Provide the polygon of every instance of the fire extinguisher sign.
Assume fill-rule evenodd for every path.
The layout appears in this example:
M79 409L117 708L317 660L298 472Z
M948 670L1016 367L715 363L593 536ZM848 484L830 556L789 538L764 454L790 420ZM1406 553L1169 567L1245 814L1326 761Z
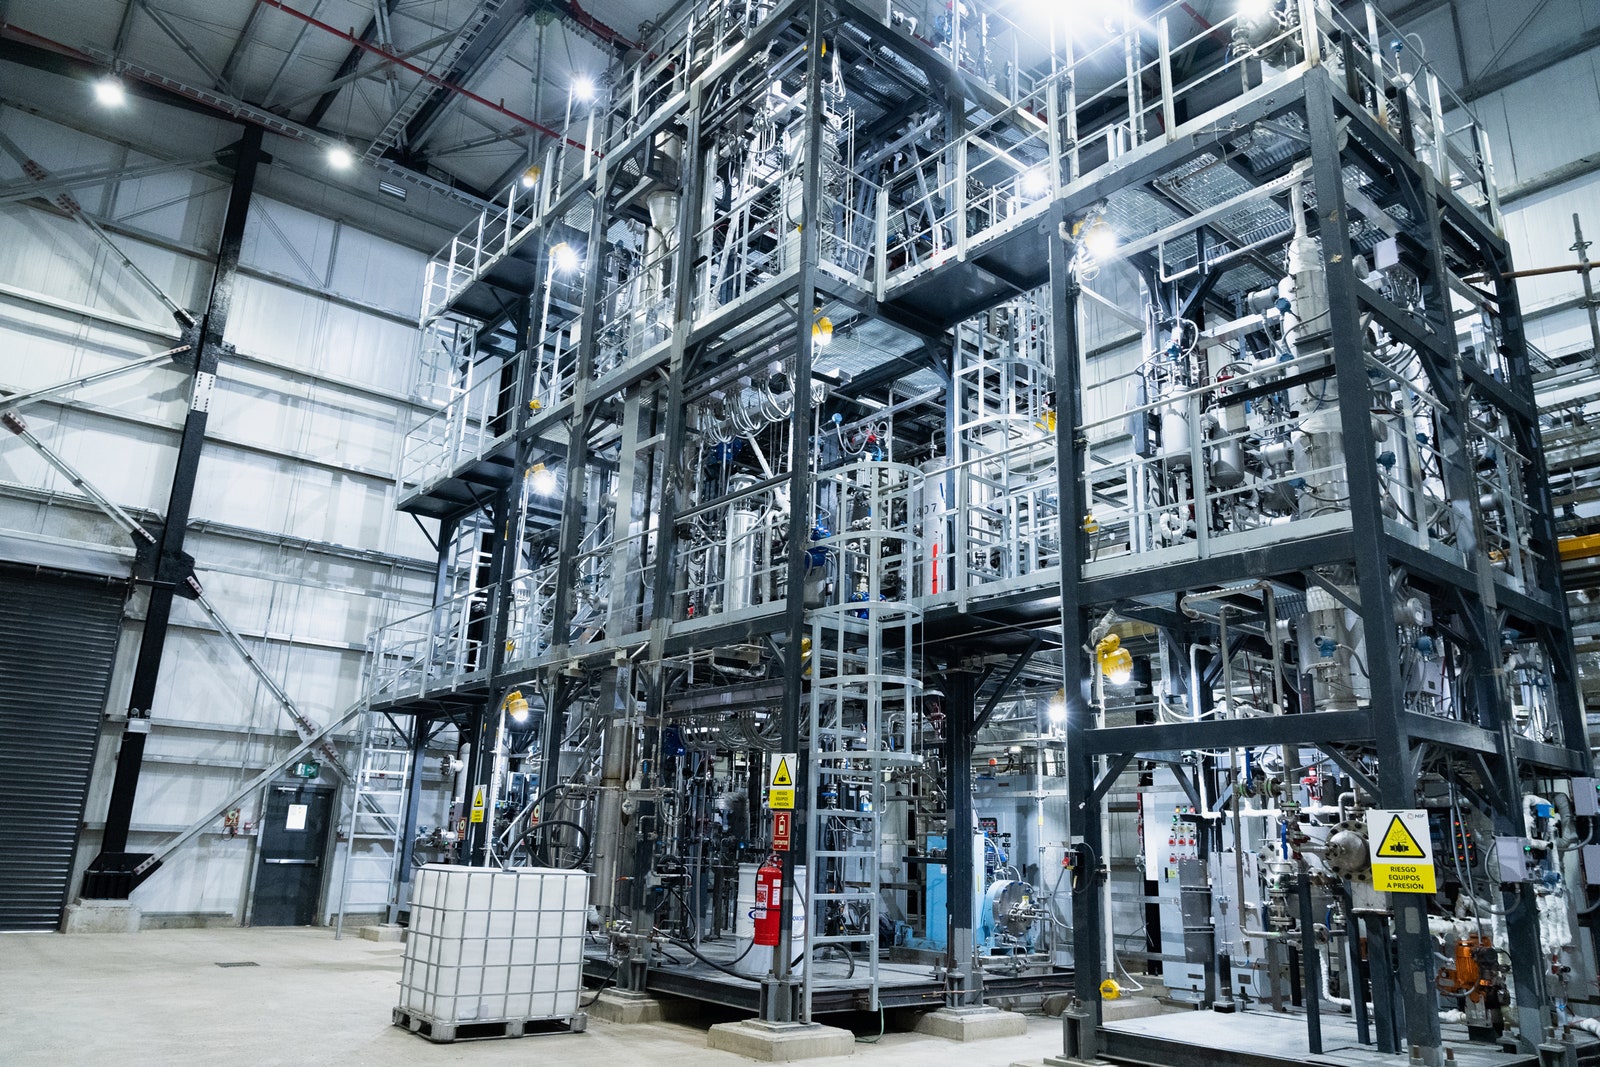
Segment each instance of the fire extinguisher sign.
M773 814L772 847L774 851L790 852L792 835L792 813L788 811L778 811Z
M795 806L796 789L794 776L797 763L797 753L777 753L772 758L771 768L768 781L768 809L775 811L792 811Z

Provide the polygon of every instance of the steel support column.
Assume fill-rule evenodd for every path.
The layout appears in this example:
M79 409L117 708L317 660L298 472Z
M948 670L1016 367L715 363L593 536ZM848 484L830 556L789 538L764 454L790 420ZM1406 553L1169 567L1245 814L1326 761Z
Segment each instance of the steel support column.
M1096 763L1089 741L1096 726L1092 701L1092 669L1084 649L1089 627L1081 591L1082 567L1087 555L1084 527L1087 498L1077 432L1083 423L1079 324L1078 319L1081 287L1071 265L1074 247L1067 239L1069 221L1060 205L1046 217L1049 258L1052 335L1057 405L1056 446L1061 554L1061 645L1063 650L1068 824L1072 863L1072 936L1075 992L1087 1015L1086 1024L1090 1036L1101 1020L1100 984L1103 977L1104 922L1100 901L1106 859L1096 787Z
M947 672L943 682L946 712L946 853L948 938L947 942L945 1006L950 1007L974 1006L982 1002L981 978L974 965L976 916L973 890L976 857L972 772L973 749L978 711L976 678L958 667ZM951 650L952 659L959 659L959 650Z
M1363 283L1355 276L1343 188L1341 148L1331 80L1319 69L1305 75L1307 123L1311 141L1313 179L1329 310L1329 333L1339 397L1342 436L1345 443L1355 565L1370 681L1373 735L1379 752L1386 754L1378 778L1380 804L1390 808L1410 808L1416 805L1416 781L1405 770L1413 742L1398 710L1404 706L1404 685L1399 674L1400 657L1393 613L1389 560L1371 426L1369 388L1358 288ZM1398 975L1407 1042L1429 1063L1439 1056L1438 996L1431 965ZM1401 961L1432 961L1434 944L1427 925L1427 897L1415 894L1390 894ZM1385 1000L1375 992L1375 1007Z
M148 855L128 852L128 841L152 707L156 699L174 596L193 597L193 559L183 550L217 370L220 361L251 197L262 155L262 129L245 127L234 152L234 174L206 306L186 333L192 358L189 400L162 529L150 557L140 559L139 575L149 581L149 596L128 705L127 722L118 756L99 855L89 864L80 890L85 897L124 898L157 868L150 866L137 875L133 873Z
M805 628L805 580L813 512L811 475L812 444L810 430L812 422L811 383L814 353L812 326L817 297L817 267L822 201L823 82L827 72L824 59L823 3L812 4L805 86L805 158L803 172L800 268L795 327L798 337L794 382L793 431L790 464L791 522L786 552L787 580L782 632L784 696L779 710L783 751L799 752L802 703L808 699L801 646ZM798 1020L798 984L789 967L799 953L791 942L795 899L794 856L809 843L797 839L789 851L778 853L782 870L779 943L774 952L772 978L764 984L760 1019L772 1023L792 1023ZM808 760L801 759L793 823L803 827L811 803L812 775Z

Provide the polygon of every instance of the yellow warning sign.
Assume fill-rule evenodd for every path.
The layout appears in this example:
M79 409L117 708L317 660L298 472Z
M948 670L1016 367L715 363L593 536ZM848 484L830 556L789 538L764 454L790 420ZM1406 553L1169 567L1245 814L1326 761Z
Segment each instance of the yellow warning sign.
M1377 857L1407 860L1416 860L1427 856L1428 850L1420 844L1397 812L1391 819L1390 823L1376 852Z
M768 781L767 807L771 810L794 810L796 793L794 778L794 769L797 764L797 753L780 753L775 755Z
M1383 892L1434 894L1437 890L1434 866L1430 863L1425 864L1399 863L1373 863L1373 889Z
M1389 810L1374 809L1366 812L1366 824L1372 851L1371 867L1373 888L1381 892L1433 894L1437 888L1427 811L1412 809Z
M470 822L475 823L481 823L485 821L486 800L486 787L481 785L476 787L470 814Z

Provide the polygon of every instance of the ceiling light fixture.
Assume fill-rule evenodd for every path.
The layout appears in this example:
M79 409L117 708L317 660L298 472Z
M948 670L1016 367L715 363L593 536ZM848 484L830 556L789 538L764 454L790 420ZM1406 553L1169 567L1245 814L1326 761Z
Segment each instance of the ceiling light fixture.
M93 84L93 90L96 101L101 105L107 107L119 107L126 103L126 91L122 82L114 76L107 76L95 80Z
M354 164L354 156L349 148L341 144L335 144L327 149L327 160L330 166L337 170L346 170Z
M573 80L572 91L575 98L586 102L594 99L596 92L596 85L592 78L581 74Z

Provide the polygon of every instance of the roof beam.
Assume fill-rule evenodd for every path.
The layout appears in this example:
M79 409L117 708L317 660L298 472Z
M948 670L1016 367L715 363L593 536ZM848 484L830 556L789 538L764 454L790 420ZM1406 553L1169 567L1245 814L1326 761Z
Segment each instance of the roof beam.
M1463 87L1460 95L1465 102L1470 103L1542 72L1558 64L1583 54L1600 46L1600 26L1585 32L1557 47L1541 51L1530 57L1490 75L1477 78Z
M406 60L394 59L397 64L431 84L462 95L489 109L549 136L566 140L571 146L586 150L583 144L563 138L561 134L540 123L435 75L423 68ZM371 42L365 41L296 9L281 0L261 0L262 3L292 16L324 32L345 40L363 50L382 56L393 57Z
M230 91L220 71L213 67L185 37L172 24L168 17L151 6L143 0L135 0L143 9L145 13L211 81L214 88Z
M221 73L224 85L233 91L233 80L239 64L243 57L248 43L252 37L261 16L262 8L259 0L252 0L252 7L245 24L225 60Z
M337 97L339 87L345 84L344 79L355 72L363 50L359 45L352 45L337 69L334 81L326 88L306 119L307 123L314 126L320 124ZM360 36L360 40L370 42L376 33L378 23L375 16L368 21ZM398 0L386 0L390 13Z
M448 42L455 36L454 31L448 31L407 50L397 52L362 69L353 69L337 76L325 84L284 102L280 106L289 111L316 96L320 99L306 123L314 125L320 122L319 109L324 116L326 111L322 101L332 102L337 95L338 89L350 83L372 77L397 60L412 58ZM362 53L361 49L351 49L359 57Z
M446 81L462 86L469 86L487 69L493 66L515 42L531 18L525 7L512 6L501 10L506 17L490 32L479 35L453 69L445 75ZM437 133L442 122L460 101L460 96L436 91L411 120L401 142L408 154L420 149L430 137Z

